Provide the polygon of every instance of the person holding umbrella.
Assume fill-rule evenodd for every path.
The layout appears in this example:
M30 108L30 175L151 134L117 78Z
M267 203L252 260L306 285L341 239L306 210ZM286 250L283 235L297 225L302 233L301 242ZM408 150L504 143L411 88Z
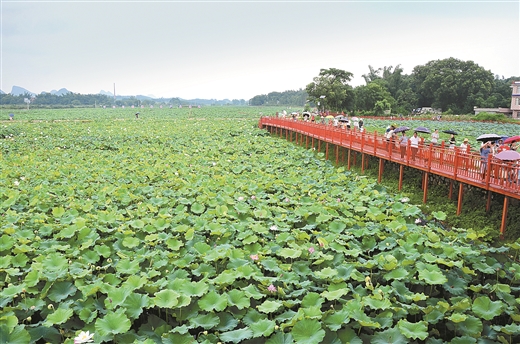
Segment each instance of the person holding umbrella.
M415 131L413 135L410 139L411 155L412 162L413 161L415 161L415 157L418 151L418 148L420 139L418 136L417 131Z
M489 156L491 153L491 143L492 142L488 141L486 143L482 145L480 149L481 163L481 172L482 180L484 180L486 175Z
M454 149L454 148L456 144L456 142L455 135L452 133L449 140L449 148Z
M404 159L405 153L406 155L406 151L408 144L408 138L406 135L406 131L404 130L403 129L402 134L399 140L400 147L400 151L401 159Z

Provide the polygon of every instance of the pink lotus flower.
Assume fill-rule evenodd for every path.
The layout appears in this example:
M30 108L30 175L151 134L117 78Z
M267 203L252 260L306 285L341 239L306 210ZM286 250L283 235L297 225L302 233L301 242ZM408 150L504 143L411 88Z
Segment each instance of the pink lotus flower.
M266 289L272 293L275 293L277 289L276 288L272 283L271 285Z
M311 246L311 248L310 246L308 250L310 254L314 253L315 251L314 247Z
M259 260L259 256L256 254L254 255L250 255L250 258L254 261L255 261Z
M243 201L244 199L244 197L240 196L239 198L238 196L238 201Z
M256 198L256 196L252 195L251 198L253 200L257 199Z

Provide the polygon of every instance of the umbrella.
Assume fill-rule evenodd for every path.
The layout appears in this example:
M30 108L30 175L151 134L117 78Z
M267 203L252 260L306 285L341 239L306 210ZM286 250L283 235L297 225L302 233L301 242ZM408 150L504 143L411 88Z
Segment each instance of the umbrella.
M334 118L334 116L330 115L329 115L324 118Z
M335 117L341 122L348 122L348 118L343 116L339 117Z
M458 133L452 130L444 130L441 132L449 134L458 135Z
M410 130L410 128L406 126L402 126L397 128L394 130L394 133L404 132L408 130Z
M310 117L310 113L308 112L304 112L302 113L303 117Z
M492 134L483 134L476 138L477 141L495 141L499 139L501 139L501 137L500 135Z
M515 151L509 150L505 150L495 155L494 157L501 160L508 161L513 161L520 160L520 153Z
M424 133L429 133L427 134L431 133L429 129L424 127L418 127L414 129L414 131Z
M353 121L357 121L360 119L357 117L352 117L351 120Z
M514 143L515 142L520 141L520 135L515 135L517 136L508 137L510 138L505 139L503 143L506 144Z

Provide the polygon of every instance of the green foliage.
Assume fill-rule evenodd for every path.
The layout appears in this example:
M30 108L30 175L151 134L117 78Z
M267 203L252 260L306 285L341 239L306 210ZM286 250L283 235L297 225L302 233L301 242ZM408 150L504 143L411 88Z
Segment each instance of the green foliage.
M223 117L221 109L182 110L172 115L159 109L147 111L136 121L130 109L91 110L81 114L83 121L54 121L71 113L43 111L26 114L23 131L1 145L3 160L0 175L0 337L14 343L46 341L71 343L80 331L91 331L95 342L134 343L215 343L219 342L312 343L403 343L415 341L446 342L469 342L485 336L496 343L503 337L512 342L519 342L520 314L518 309L520 266L513 258L520 246L490 247L461 229L447 229L440 225L448 212L435 212L432 217L418 224L419 208L377 184L374 180L337 167L302 148L257 128L258 108L244 114L243 109L232 109Z
M503 114L495 114L484 112L480 112L479 114L475 115L474 119L478 121L503 121L507 119L505 115Z

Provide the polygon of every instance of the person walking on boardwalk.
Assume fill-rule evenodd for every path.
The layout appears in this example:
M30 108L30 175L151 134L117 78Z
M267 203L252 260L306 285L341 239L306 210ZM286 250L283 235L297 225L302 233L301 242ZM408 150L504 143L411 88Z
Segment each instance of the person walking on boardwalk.
M405 131L402 131L402 135L399 140L400 147L400 151L401 159L404 159L404 155L405 156L408 144L408 138Z
M468 160L469 150L470 147L468 143L469 142L468 138L464 138L463 143L461 143L460 148L460 156L462 157L462 161L461 159L463 169L466 169L468 164Z
M488 160L489 156L491 153L491 142L486 142L485 144L481 146L480 150L481 162L481 175L483 180L484 180L486 176Z
M432 144L437 145L439 137L439 134L438 129L435 129L433 133L431 135L431 143L434 143Z
M395 132L396 127L393 123L387 130L385 134L386 142L386 149L388 152L392 148L393 142L394 144Z
M411 157L412 161L415 161L415 158L418 151L419 143L420 139L417 132L414 132L413 136L409 139L410 141L411 153Z

